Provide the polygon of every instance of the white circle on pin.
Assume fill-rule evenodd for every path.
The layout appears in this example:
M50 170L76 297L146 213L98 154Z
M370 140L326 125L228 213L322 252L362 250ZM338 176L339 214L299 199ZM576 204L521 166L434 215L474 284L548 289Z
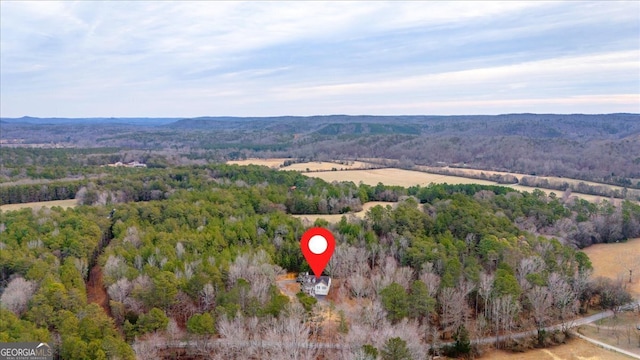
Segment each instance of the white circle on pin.
M324 236L319 235L315 235L309 240L308 245L309 249L312 253L317 255L321 254L325 252L328 246L328 243Z

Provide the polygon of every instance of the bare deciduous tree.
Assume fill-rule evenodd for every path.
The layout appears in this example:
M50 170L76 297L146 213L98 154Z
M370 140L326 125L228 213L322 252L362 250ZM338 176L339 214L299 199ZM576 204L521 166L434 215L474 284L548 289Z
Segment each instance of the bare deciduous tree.
M274 284L278 275L284 274L284 270L276 265L272 265L268 255L263 249L253 254L245 254L239 255L229 267L229 279L230 285L235 285L238 279L243 278L251 284L249 296L257 298L263 304L267 302L269 297L269 290L272 284Z
M633 276L636 270L640 269L640 255L632 252L620 253L616 255L615 260L616 263L621 265L628 273L628 282L630 285L633 281Z
M451 333L457 329L461 325L466 323L470 314L469 307L467 302L468 288L465 286L462 287L450 288L444 288L440 291L439 300L441 311L441 315L440 320L443 331Z
M428 263L428 266L424 266L419 278L426 286L430 297L434 297L436 296L440 283L440 276L439 276L433 272L433 265L430 263Z
M545 265L544 261L541 257L537 256L532 256L521 260L517 269L516 273L516 277L521 288L525 291L532 287L532 286L527 279L528 274L534 274L541 273L545 269Z
M533 317L537 327L538 331L544 327L546 322L549 318L549 310L553 303L553 299L551 293L547 287L535 286L526 293L527 298L531 307Z
M132 226L127 228L125 238L124 236L123 243L131 243L134 247L139 248L142 243L140 239L140 235L137 227L136 226Z
M290 304L285 310L288 316L283 316L277 319L272 319L265 333L264 341L270 344L268 351L271 357L276 358L303 359L314 359L317 355L318 349L316 344L309 341L310 328L308 322L304 321L304 311L299 304Z
M115 282L119 279L125 277L127 272L127 266L125 260L120 256L109 255L103 269L104 276L107 278L106 281L111 283Z
M478 294L483 298L484 304L483 310L484 316L487 320L489 317L490 309L488 305L489 300L493 289L494 279L495 278L494 274L489 274L485 272L480 272L480 281L478 285Z
M123 277L113 284L108 287L107 291L110 298L118 302L124 303L125 300L130 293L133 288L133 284L127 279Z
M505 335L509 336L514 323L515 316L519 313L520 309L519 303L513 299L512 295L506 295L496 299L492 303L492 318L495 326L496 338L498 341L501 330Z
M214 288L211 283L206 283L200 291L200 299L203 311L207 311L213 307L215 299L215 292Z
M348 281L351 289L352 293L356 298L365 297L369 294L370 287L370 283L368 279L363 276L358 274L353 274L355 275L350 276Z
M1 306L13 312L19 316L27 309L27 305L33 294L35 292L36 286L35 282L28 281L21 277L16 277L10 281L0 298L0 306Z
M572 288L559 274L554 272L555 273L550 274L548 280L548 288L550 291L552 296L554 308L557 312L559 319L564 323L573 315L577 313L579 305L575 291Z
M149 334L143 339L137 339L132 346L135 353L137 359L146 360L153 360L161 358L161 351L165 348L166 340L164 336L156 332Z

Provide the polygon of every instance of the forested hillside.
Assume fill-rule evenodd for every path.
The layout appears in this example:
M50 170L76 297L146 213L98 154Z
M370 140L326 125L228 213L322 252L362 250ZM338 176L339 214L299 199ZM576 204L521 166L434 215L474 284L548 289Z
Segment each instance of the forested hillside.
M28 177L59 179L69 176L101 173L100 165L116 162L141 161L156 167L258 157L289 157L294 159L325 160L380 158L400 160L402 166L425 165L436 166L447 165L530 174L566 177L629 187L640 188L640 120L639 114L574 115L537 114L510 114L494 116L332 116L248 118L212 117L189 119L2 119L0 138L3 144L1 181L17 180ZM41 167L47 164L58 166L45 172ZM42 148L70 147L43 152Z
M575 248L598 242L620 241L640 235L640 206L632 202L592 204L583 200L549 197L542 192L520 193L504 187L469 185L435 185L409 188L329 183L293 172L278 171L256 166L199 165L156 169L111 168L104 176L50 185L21 185L1 187L3 197L38 190L44 195L60 187L81 186L77 193L81 207L65 210L59 208L0 212L1 321L0 341L36 340L51 342L62 358L170 358L177 353L223 359L261 357L284 358L352 358L358 355L404 351L420 359L434 346L450 341L455 343L433 351L464 355L472 351L468 339L538 328L537 345L554 343L558 335L541 330L547 325L566 322L590 308L611 308L630 300L621 283L589 278L591 264L587 256ZM315 224L328 227L336 236L336 250L325 272L334 278L334 297L317 304L303 296L291 298L281 293L276 281L283 273L309 271L298 244L306 226L289 213L348 213L373 200L398 201L396 208L376 206L361 220L345 218L334 226L320 220ZM87 291L95 287L99 273L109 299L101 304L87 302Z

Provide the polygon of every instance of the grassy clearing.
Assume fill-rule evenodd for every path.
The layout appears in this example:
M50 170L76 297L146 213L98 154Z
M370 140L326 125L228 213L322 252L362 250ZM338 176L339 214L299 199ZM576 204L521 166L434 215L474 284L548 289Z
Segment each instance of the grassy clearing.
M282 166L286 160L291 160L293 159L281 158L272 158L268 159L249 159L245 160L227 161L227 164L234 165L232 164L241 165L257 165L266 166L272 168L280 168L281 164Z
M478 179L474 179L462 176L444 175L428 172L433 167L423 166L418 166L419 171L406 170L395 168L374 169L380 165L364 161L349 162L349 166L335 162L314 162L298 163L285 167L280 167L288 158L274 158L272 159L252 159L237 161L229 161L228 164L249 165L249 164L262 165L284 170L293 170L303 172L308 172L308 176L321 178L326 181L352 181L357 184L361 181L369 185L376 185L380 182L386 185L395 185L407 187L417 185L426 186L432 183L465 184L497 185L510 187L515 190L532 192L533 190L538 189L548 194L554 193L558 196L563 196L561 191L518 185L501 185L493 181ZM471 175L483 172L488 175L497 174L501 175L510 174L515 176L519 179L526 175L503 172L468 169L452 169ZM619 199L611 199L606 197L572 192L573 196L592 202L607 200L619 203ZM554 177L539 177L545 179L579 184L580 180ZM620 187L584 181L590 185L598 185L605 186L615 189ZM344 171L331 171L335 169Z
M629 276L629 265L633 270L632 282L628 283L628 290L637 297L640 297L640 238L631 239L626 242L606 244L596 244L582 250L589 256L594 268L593 277L601 276L612 279L616 279L620 276L628 282Z
M339 170L367 169L374 167L379 167L368 163L357 161L350 161L344 164L337 162L316 162L296 163L282 168L282 170L290 170L303 172L318 171L330 171L334 169Z
M502 185L492 181L486 180L474 179L463 177L437 174L393 168L385 168L383 169L361 170L335 171L317 172L305 174L308 176L317 177L329 182L336 181L351 181L357 184L361 181L366 184L371 185L376 185L380 182L386 185L396 185L406 187L415 186L413 185L427 186L432 183L466 184L496 185L509 187L519 191L526 191L531 192L538 189L548 194L554 193L558 196L561 196L561 192L557 191L533 187L518 185ZM593 202L611 199L605 197L583 194L575 192L571 195Z
M588 185L595 186L603 186L610 189L622 191L624 187L589 181L567 178L551 176L535 176L515 173L496 171L482 170L476 169L441 167L440 168L427 166L417 166L416 168L422 171L441 171L444 169L463 174L467 174L470 176L477 176L483 173L486 175L510 175L514 176L519 180L526 176L529 177L534 177L538 179L545 179L551 182L567 182L565 183L576 185L582 182Z
M77 200L73 199L67 200L58 200L52 201L36 202L17 204L11 204L1 205L0 208L1 211L10 211L19 210L25 208L36 209L44 207L53 207L58 206L64 208L72 208L77 206Z
M640 330L636 330L636 326L640 325L640 315L636 312L626 312L618 315L617 318L609 318L597 324L590 324L587 326L582 326L577 329L579 333L588 337L640 355Z
M329 182L336 181L351 181L357 184L362 181L364 183L370 185L376 185L381 182L386 185L394 185L408 187L416 185L426 186L432 183L467 184L477 184L494 185L497 183L490 181L472 179L461 177L443 175L393 168L386 168L384 169L360 170L338 171L332 171L309 173L308 176L317 177Z
M531 350L524 353L516 353L504 351L492 350L483 355L480 359L503 360L512 360L516 359L521 360L567 360L571 359L580 360L627 360L630 358L624 355L608 351L581 339L573 339L564 344L548 348Z
M365 216L367 211L373 207L380 205L384 207L388 205L394 206L397 204L393 202L373 201L364 204L362 210L357 212L346 214L340 214L320 215L314 214L292 215L293 216L311 224L312 224L318 219L323 219L331 223L336 223L340 221L343 216L346 216L348 220L352 216L361 219Z
M380 166L373 165L365 162L357 161L350 161L342 163L337 161L335 162L322 162L324 161L313 162L295 163L285 167L283 167L284 162L288 160L293 160L295 159L283 158L272 158L268 159L252 159L231 161L227 161L227 164L248 165L256 165L267 166L276 169L297 171L304 172L324 171L341 170L362 169L366 169Z

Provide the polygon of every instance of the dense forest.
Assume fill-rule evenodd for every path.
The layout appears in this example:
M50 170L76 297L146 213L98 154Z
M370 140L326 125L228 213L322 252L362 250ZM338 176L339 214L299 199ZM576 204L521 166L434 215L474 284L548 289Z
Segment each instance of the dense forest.
M640 189L640 120L637 114L576 115L532 114L509 114L494 116L329 116L252 118L214 117L188 119L40 119L36 118L0 119L3 152L0 180L5 182L29 178L56 179L102 173L101 165L115 162L142 161L153 167L184 165L253 157L286 157L309 160L326 160L372 158L396 159L404 168L419 165L439 166L443 164L489 170L500 170L532 175L559 176ZM66 147L71 149L42 149L47 148Z
M482 350L470 340L491 336L502 337L501 346L519 350L562 341L563 331L545 331L546 326L559 323L568 326L574 317L593 308L612 309L631 300L622 281L590 278L591 262L578 248L601 242L612 242L640 236L640 205L632 201L592 203L572 197L547 196L543 191L519 192L504 187L472 185L436 185L408 188L348 183L329 183L294 172L272 170L265 167L210 164L175 166L168 164L161 168L104 168L104 175L0 187L2 199L61 198L74 192L80 206L66 210L59 207L0 212L0 313L0 341L49 341L60 358L72 359L208 357L221 359L262 357L306 359L329 358L400 358L422 359L429 355L472 356ZM301 294L293 298L283 295L277 281L284 273L310 270L299 249L299 239L307 226L289 214L340 214L359 210L368 201L395 201L397 206L374 206L362 220L346 216L334 225L318 219L315 225L328 227L336 236L336 250L325 272L334 278L333 296L320 302ZM88 157L110 156L112 149L86 155L79 149L52 155L41 149L21 149L5 160L3 147L3 163L38 156L64 156L80 170ZM538 335L526 341L509 340L509 334L535 328ZM106 290L105 300L95 301L96 284ZM56 164L45 166L36 161L38 171L55 171Z

